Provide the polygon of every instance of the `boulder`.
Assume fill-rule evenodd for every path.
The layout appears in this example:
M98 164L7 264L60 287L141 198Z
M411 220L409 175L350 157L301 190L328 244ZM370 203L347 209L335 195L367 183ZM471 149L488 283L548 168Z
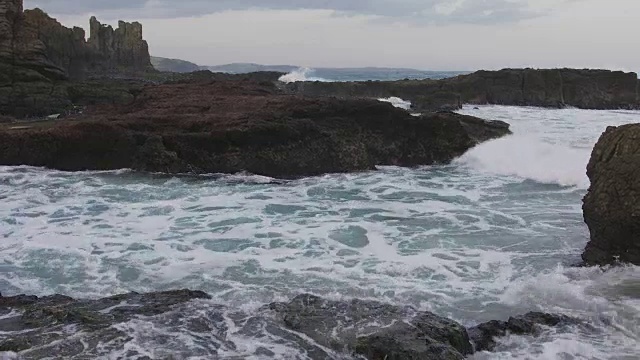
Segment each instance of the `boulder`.
M640 265L640 123L615 127L609 127L600 138L594 148L587 169L587 173L591 181L591 185L583 203L584 219L590 230L590 240L582 256L587 265L606 265L620 262Z
M508 124L451 113L439 113L421 117L413 117L406 111L378 101L361 99L309 98L281 94L272 82L259 80L264 74L208 78L205 72L190 80L166 84L144 86L129 104L97 106L72 119L29 128L0 130L0 164L43 166L67 171L129 168L138 170L171 173L235 173L245 171L268 176L285 178L374 169L376 165L415 166L448 163L481 142L510 134Z

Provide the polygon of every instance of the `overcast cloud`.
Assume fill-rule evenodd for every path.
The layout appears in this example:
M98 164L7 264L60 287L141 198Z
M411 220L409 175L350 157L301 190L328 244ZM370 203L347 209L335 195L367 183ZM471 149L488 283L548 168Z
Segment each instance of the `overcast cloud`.
M429 23L462 23L511 22L542 15L541 9L532 8L528 0L211 0L112 0L108 1L94 0L25 0L26 5L31 7L40 6L55 14L74 15L92 12L103 12L110 15L146 17L166 17L199 16L223 11L256 9L275 10L334 10L337 14L352 15L367 15ZM560 3L568 0L555 0Z
M25 0L25 7L41 7L66 25L87 28L89 15L95 15L104 22L112 24L118 19L141 21L153 55L189 60L202 65L213 65L234 62L250 62L310 66L386 66L441 70L496 69L506 67L594 67L638 71L640 51L636 37L640 32L640 0L306 0Z

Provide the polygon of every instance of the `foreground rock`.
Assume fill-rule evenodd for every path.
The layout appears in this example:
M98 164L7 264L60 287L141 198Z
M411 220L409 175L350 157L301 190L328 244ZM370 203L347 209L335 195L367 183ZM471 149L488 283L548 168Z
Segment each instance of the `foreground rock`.
M560 107L569 106L587 109L640 109L640 99L638 92L640 81L635 73L626 73L618 71L597 70L559 69L504 69L499 71L479 71L474 73L441 80L417 80L346 82L337 83L317 82L300 82L283 85L289 92L314 96L360 97L373 98L399 97L412 102L415 111L434 111L458 108L463 104L488 104L551 107Z
M128 76L155 71L151 64L147 44L142 38L142 26L138 23L130 23L120 22L117 29L102 25L95 18L91 18L91 31L89 40L85 40L85 31L78 27L68 29L39 9L23 11L23 0L2 0L0 4L0 115L11 115L17 117L40 116L63 112L72 106L73 102L68 90L68 80L82 80L90 77L119 76Z
M640 265L640 123L617 127L609 127L599 140L594 149L587 170L591 185L583 203L584 218L592 237L582 256L587 265L606 265L620 262Z
M460 360L477 351L491 350L495 345L495 338L511 334L535 336L541 334L545 326L563 327L578 324L577 320L562 316L538 313L533 313L504 322L494 321L467 330L455 321L409 307L399 307L373 301L331 301L311 295L301 295L286 303L271 303L250 314L214 304L209 295L198 291L181 290L146 294L131 293L94 300L78 300L59 295L39 298L32 296L0 297L0 351L18 353L21 359L38 359L52 356L73 359L100 358L170 359L195 357L241 359L249 357L267 358L300 357L315 359L341 359L400 360L409 359Z
M260 81L257 73L253 78L231 77L224 81L208 78L205 72L199 80L144 87L129 105L99 106L72 120L36 124L18 128L0 127L0 164L42 166L63 170L104 170L128 168L144 171L172 173L235 173L244 171L274 177L293 177L374 169L376 165L412 166L448 163L480 142L510 134L508 124L450 113L441 113L417 118L386 103L361 99L309 98L281 95L272 82Z
M549 314L537 312L532 312L522 316L511 317L506 321L492 321L470 328L468 332L476 351L493 351L497 346L496 340L509 334L516 335L539 335L544 327L567 327L571 326L582 325L582 321L562 315Z

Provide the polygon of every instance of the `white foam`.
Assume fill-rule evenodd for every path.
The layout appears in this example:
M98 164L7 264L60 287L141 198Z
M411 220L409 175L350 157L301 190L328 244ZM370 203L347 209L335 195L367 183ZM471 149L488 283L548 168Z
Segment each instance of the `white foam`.
M309 68L300 68L291 72L280 77L279 81L286 83L300 82L307 81L329 81L323 78L315 77L311 76L313 70Z
M387 98L381 98L377 100L390 103L394 106L401 109L410 110L412 105L410 101L407 101L397 97L391 97Z
M586 175L586 168L590 155L590 151L586 149L580 149L558 144L551 144L535 136L517 134L481 144L468 152L456 161L457 164L470 167L474 171L496 175L513 176L525 179L530 179L541 183L558 184L564 186L576 186L585 190L589 185L589 180Z
M272 300L285 300L304 291L333 298L360 297L413 305L452 317L467 325L533 310L556 311L592 319L604 314L615 321L616 328L599 327L614 343L629 344L638 334L629 320L637 322L640 304L623 296L638 269L604 273L568 270L557 265L578 257L589 236L579 208L586 187L584 169L593 144L605 127L639 120L639 112L591 112L577 109L555 110L485 106L474 109L466 106L462 112L511 123L515 135L476 147L452 165L409 169L382 166L377 172L329 175L284 182L245 174L188 178L141 175L130 172L100 172L68 173L28 167L0 167L0 282L4 293L59 294L96 297L117 293L175 288L201 289L215 295L215 301L237 309L239 303L251 308ZM590 343L596 354L615 352L606 344L599 344L584 333L538 340L513 338L524 345L506 344L499 354L555 354L551 349L574 344L581 355ZM263 345L280 355L292 350L266 338ZM143 323L131 322L132 332L151 332ZM248 357L254 351L248 338L239 346ZM150 338L140 338L141 351L150 347ZM539 183L571 185L570 189ZM623 345L619 353L629 352L630 345Z
M591 111L572 108L562 109L545 109L526 107L494 106L465 106L459 113L476 116L487 119L501 120L509 123L514 135L482 144L471 150L458 160L457 164L469 167L472 171L497 176L511 176L543 183L573 186L583 189L589 188L589 181L586 175L586 168L592 149L602 132L610 125L620 125L640 121L640 111Z

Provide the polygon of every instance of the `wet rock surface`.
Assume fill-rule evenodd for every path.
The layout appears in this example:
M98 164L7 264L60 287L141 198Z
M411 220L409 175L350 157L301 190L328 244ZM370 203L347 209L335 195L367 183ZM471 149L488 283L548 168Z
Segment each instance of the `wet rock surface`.
M235 173L244 171L257 174L283 178L374 169L376 165L414 166L448 163L481 142L511 134L507 123L444 112L416 117L387 103L362 99L312 98L282 94L271 80L275 74L265 73L223 77L206 72L192 74L189 79L141 87L129 104L96 106L71 119L29 125L21 129L0 128L0 164L42 166L63 170L108 170L126 168L144 171L171 173Z
M454 360L462 359L476 351L489 351L494 348L498 337L510 334L537 336L543 331L542 326L571 327L580 321L563 316L540 313L532 313L504 321L493 321L467 330L455 321L413 308L362 300L334 301L307 294L298 296L289 302L269 304L249 313L219 305L204 292L179 290L145 294L131 293L93 300L78 300L60 295L43 297L29 296L0 297L0 352L17 353L22 359L37 359L51 356L80 359L108 356L115 359L168 359L198 357L241 359L250 356L265 358L279 358L283 351L290 356L299 352L310 359L415 359ZM275 342L279 349L268 346L265 338Z
M580 320L566 316L536 312L532 312L522 316L511 317L506 321L492 321L473 327L468 330L469 335L474 346L475 351L493 351L497 344L496 339L510 334L515 335L539 335L543 330L542 326L551 327L565 327L579 325L583 324Z
M587 169L587 174L592 182L583 204L584 219L590 230L590 240L582 256L586 265L608 265L618 263L628 263L640 265L640 123L615 127L609 127L602 135L594 148Z
M462 359L473 352L466 330L463 326L451 320L426 312L420 312L410 307L403 308L377 302L357 300L347 302L326 300L312 295L300 295L290 302L270 304L269 308L276 313L277 319L289 329L306 335L321 345L339 352L353 353L371 359Z

